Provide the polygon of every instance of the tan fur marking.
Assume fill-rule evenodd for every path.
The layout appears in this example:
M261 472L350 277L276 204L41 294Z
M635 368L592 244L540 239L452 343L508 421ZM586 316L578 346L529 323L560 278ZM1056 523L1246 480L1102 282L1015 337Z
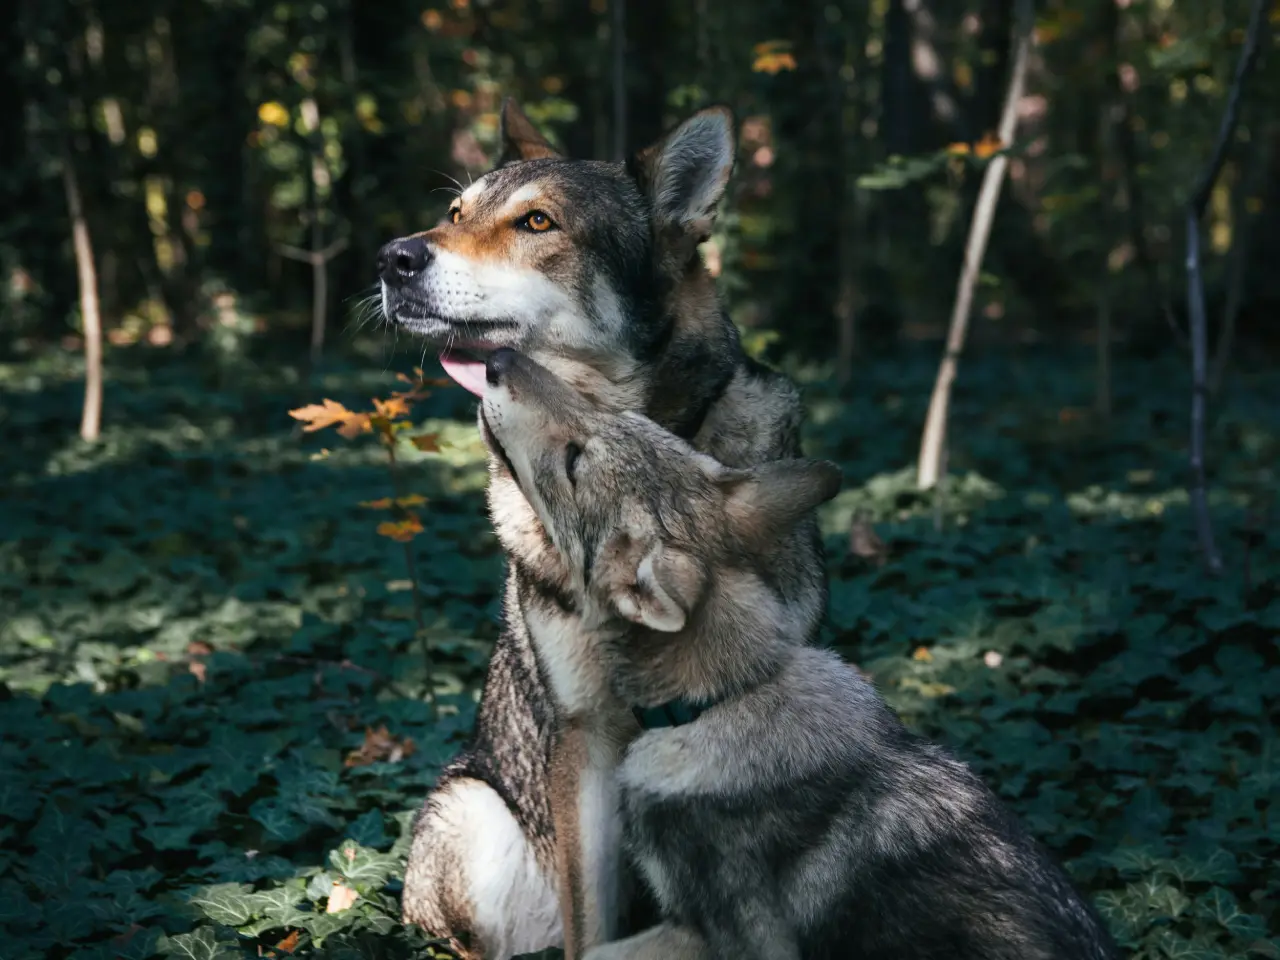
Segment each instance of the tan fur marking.
M560 901L564 934L564 949L567 960L579 960L582 954L585 919L585 897L582 868L582 845L580 815L580 774L589 761L586 734L578 723L566 722L560 727L553 750L551 768L550 795L556 842L556 855Z
M496 222L491 220L469 221L464 218L459 224L438 227L426 232L423 237L434 246L473 260L515 261L519 236L516 228L512 224Z

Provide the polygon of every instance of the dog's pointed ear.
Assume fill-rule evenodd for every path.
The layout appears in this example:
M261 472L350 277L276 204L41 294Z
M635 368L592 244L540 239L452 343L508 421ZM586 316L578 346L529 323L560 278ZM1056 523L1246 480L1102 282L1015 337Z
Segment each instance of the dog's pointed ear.
M751 469L724 471L716 481L726 496L725 507L729 527L740 541L751 548L769 548L789 533L802 518L837 494L842 484L842 472L837 465L829 461L806 459L791 459L770 462Z
M557 158L562 156L541 134L512 97L506 97L503 102L499 116L499 142L501 150L497 165L501 166L509 162L547 158Z
M674 633L683 629L690 614L700 598L706 580L701 565L690 555L682 551L657 543L644 556L638 566L633 582L619 585L613 592L612 603L619 616L626 620L659 632Z
M728 107L711 107L694 114L655 143L637 153L628 163L639 184L651 200L658 224L663 227L676 226L687 227L702 221L708 227L714 218L716 206L723 195L733 167L735 147L733 116Z

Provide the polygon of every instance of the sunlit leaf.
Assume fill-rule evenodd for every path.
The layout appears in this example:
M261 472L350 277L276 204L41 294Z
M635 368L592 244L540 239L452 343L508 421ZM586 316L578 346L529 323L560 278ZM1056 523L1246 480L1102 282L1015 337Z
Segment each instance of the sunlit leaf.
M399 542L408 542L424 530L421 520L415 515L411 515L401 520L384 522L378 525L375 531L380 535Z
M258 114L261 123L277 127L286 127L289 122L289 111L281 104L275 101L269 101L259 105Z

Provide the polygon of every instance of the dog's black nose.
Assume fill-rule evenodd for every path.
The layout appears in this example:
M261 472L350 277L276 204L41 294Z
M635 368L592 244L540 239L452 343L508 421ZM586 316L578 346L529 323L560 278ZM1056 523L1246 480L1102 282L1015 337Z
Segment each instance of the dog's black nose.
M379 250L377 258L377 267L380 278L389 285L398 287L418 274L427 266L432 258L431 250L425 240L420 237L408 237L394 240L386 244Z
M507 347L502 347L491 352L486 360L485 366L487 383L492 386L498 386L504 375L513 368L518 359L517 351Z

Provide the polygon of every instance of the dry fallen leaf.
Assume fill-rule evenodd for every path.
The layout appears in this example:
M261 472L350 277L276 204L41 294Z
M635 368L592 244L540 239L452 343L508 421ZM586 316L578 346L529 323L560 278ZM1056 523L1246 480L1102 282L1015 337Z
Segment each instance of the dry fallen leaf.
M417 749L412 739L407 737L402 740L397 740L384 724L376 729L366 726L364 741L358 749L350 752L345 759L344 764L347 768L367 765L381 761L396 763L411 755Z
M852 518L849 535L849 549L852 554L878 567L883 566L887 559L888 549L877 533L873 525L865 516L858 514Z
M330 914L337 913L349 909L359 897L358 893L351 888L344 885L339 881L335 881L334 885L328 897L325 913Z
M293 953L297 948L300 938L300 930L293 930L285 937L274 945L274 949L287 953Z
M410 438L411 443L419 450L425 452L432 452L439 453L440 451L438 434L424 434Z

